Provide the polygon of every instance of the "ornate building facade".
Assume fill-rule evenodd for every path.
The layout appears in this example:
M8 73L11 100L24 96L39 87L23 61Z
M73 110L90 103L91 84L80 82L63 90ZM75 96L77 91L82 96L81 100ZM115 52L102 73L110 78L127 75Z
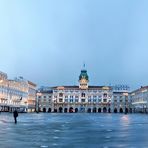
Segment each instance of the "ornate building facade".
M148 113L148 86L141 86L139 89L135 90L130 93L130 97L132 109L133 112L135 112Z
M89 78L87 72L87 70L83 69L80 74L79 79L79 85L77 86L61 86L53 87L49 88L47 92L43 90L39 90L37 94L37 102L39 108L38 110L46 112L66 112L90 112L88 113L95 112L111 112L111 102L113 95L112 87L108 86L90 86L89 83ZM49 90L50 92L50 93L48 92ZM50 101L50 106L49 104Z
M35 89L36 85L32 83L31 82L24 79L22 77L16 78L13 80L8 79L6 73L0 72L0 111L11 112L12 112L16 109L21 112L27 112L31 105L35 111L35 109L36 91L32 91L32 89ZM33 100L33 102L29 102L32 100Z
M8 95L7 91L8 93L8 85L7 74L2 72L0 72L0 111L3 111L8 110L7 105L6 106L7 103Z
M129 87L126 85L115 85L115 86L111 88L113 88L113 92L112 105L112 111L115 113L124 113L122 112L127 113L132 112L131 101L130 103L129 94Z
M27 111L30 112L34 112L36 109L36 89L37 85L34 83L30 81L28 81L28 93L27 106Z
M89 85L89 77L86 69L82 69L79 78L79 85L75 86L66 86L46 87L38 90L37 95L37 104L36 108L38 111L45 112L57 112L64 113L71 112L75 112L102 113L100 112L108 113L112 112L113 113L125 113L132 112L130 99L129 94L129 87L126 85L106 86L93 86Z

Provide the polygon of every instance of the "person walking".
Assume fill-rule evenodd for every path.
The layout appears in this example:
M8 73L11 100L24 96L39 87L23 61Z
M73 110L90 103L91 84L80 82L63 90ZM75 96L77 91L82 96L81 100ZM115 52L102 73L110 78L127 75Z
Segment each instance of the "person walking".
M15 122L16 125L17 121L18 113L16 109L13 113L14 118Z

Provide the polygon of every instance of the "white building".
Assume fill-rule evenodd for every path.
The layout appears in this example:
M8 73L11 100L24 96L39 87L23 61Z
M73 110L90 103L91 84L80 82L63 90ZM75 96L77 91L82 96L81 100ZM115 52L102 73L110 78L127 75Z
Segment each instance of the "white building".
M130 94L130 98L133 112L135 112L148 113L148 86L142 86L142 87L136 90L131 92Z
M40 110L41 111L48 112L46 111L57 112L111 112L111 102L113 95L112 88L109 86L90 86L89 83L89 78L87 74L87 70L83 69L79 77L79 85L77 86L60 86L52 87L50 93L45 91L41 90L38 91L37 96L38 107ZM51 103L49 105L49 98Z
M21 112L27 112L28 110L28 102L31 98L30 97L30 87L31 87L27 80L26 80L21 77L17 78L13 80L8 79L6 74L2 72L0 72L0 110L2 111L11 112L16 109L20 111ZM36 93L37 92L34 92L34 96L33 97L35 103ZM35 106L34 104L34 108L35 110Z
M79 85L75 86L59 86L48 88L46 87L39 90L38 89L37 96L37 109L38 111L47 112L77 112L86 112L90 113L93 112L97 112L101 113L102 112L106 112L110 113L111 112L120 113L127 112L125 113L131 112L131 107L129 97L129 87L126 85L107 86L93 86L89 85L89 78L86 69L82 69L79 78Z
M36 109L37 112L43 111L41 112L52 112L53 105L52 100L52 92L51 88L45 87L44 88L40 88L37 93L37 96Z
M123 112L125 113L132 112L132 109L130 104L129 93L129 87L126 85L116 85L113 87L113 91L112 106L112 111L115 113L123 113Z
M0 112L1 110L4 111L2 110L7 111L8 109L7 103L8 97L8 92L7 94L8 89L8 85L7 74L2 72L0 72Z

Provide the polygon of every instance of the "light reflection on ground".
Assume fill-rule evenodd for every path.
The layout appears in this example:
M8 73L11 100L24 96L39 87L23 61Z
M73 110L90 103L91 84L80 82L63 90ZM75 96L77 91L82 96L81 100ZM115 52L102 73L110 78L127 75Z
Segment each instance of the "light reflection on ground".
M47 113L19 114L18 121L17 125L14 124L13 117L11 113L0 113L0 147L5 148L18 148L23 147L32 148L63 147L81 147L79 148L88 147L96 147L96 148L100 147L105 148L126 147L131 148L135 147L139 148L144 147L148 147L148 135L147 137L148 129L148 115L138 114L126 114L128 115L120 114L110 114L90 113L92 114L86 113L78 113L64 114L56 113L58 114L53 113L49 114Z

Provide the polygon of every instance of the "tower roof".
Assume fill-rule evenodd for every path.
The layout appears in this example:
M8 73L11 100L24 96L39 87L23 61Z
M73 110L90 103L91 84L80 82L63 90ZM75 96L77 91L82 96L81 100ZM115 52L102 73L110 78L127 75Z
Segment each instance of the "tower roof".
M88 73L87 75L87 70L83 69L83 71L82 69L79 77L79 80L83 79L81 78L88 80L89 80Z

